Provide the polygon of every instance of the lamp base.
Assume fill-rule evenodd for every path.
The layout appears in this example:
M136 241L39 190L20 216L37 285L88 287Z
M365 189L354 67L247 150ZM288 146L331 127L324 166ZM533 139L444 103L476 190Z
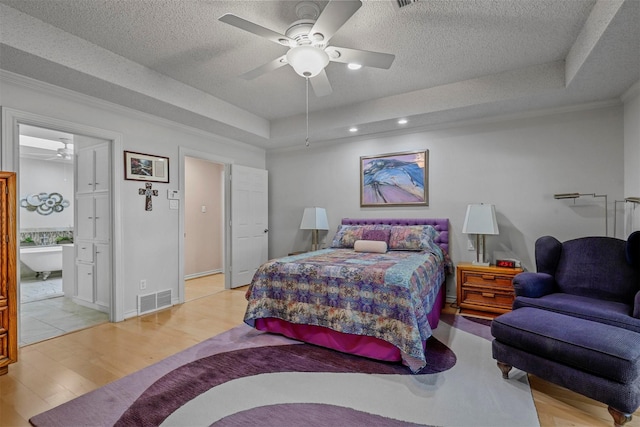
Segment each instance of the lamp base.
M474 261L473 260L472 265L481 266L489 266L490 264L490 262L484 262Z

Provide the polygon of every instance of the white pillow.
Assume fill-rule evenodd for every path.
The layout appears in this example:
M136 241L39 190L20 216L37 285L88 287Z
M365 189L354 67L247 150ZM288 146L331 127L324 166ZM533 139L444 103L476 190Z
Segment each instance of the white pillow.
M357 240L354 244L354 250L357 252L385 253L387 252L387 243L383 241L363 240Z

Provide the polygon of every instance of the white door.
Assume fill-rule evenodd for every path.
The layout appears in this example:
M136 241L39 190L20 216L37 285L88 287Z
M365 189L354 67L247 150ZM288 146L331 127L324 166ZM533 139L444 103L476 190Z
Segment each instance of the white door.
M231 268L231 288L237 287L249 284L258 267L267 260L268 242L268 174L265 170L236 165L232 165L231 172L231 243L232 247Z

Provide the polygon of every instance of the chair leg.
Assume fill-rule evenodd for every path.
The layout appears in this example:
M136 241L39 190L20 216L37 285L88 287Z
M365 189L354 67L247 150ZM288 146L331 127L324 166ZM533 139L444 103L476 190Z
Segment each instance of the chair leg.
M630 421L632 419L632 415L621 412L610 406L609 405L608 410L608 411L613 418L614 422L614 427L619 427Z
M512 368L512 366L499 361L497 363L498 368L500 369L502 373L503 379L508 379L509 377L509 373Z

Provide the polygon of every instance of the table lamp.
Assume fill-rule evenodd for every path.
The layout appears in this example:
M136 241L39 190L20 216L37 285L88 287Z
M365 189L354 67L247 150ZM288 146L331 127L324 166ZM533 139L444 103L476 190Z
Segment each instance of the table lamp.
M312 229L312 251L318 250L318 230L327 230L329 229L326 211L324 208L314 207L308 207L304 209L303 217L300 225L300 229Z
M486 259L485 244L485 235L489 234L494 235L499 234L497 222L495 214L495 206L490 204L468 204L462 232L466 234L476 234L476 259L472 264L487 266L490 264Z

